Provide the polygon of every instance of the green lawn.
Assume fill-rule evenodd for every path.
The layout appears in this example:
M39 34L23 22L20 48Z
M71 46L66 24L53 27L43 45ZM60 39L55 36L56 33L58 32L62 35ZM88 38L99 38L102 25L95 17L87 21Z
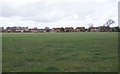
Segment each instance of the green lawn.
M84 32L82 33L80 32L76 33L3 33L2 42L3 40L2 46L3 46L2 50L3 58L3 72L112 72L110 71L114 72L118 71L118 33L116 32L92 32L94 33Z
M2 71L2 33L0 33L0 74Z

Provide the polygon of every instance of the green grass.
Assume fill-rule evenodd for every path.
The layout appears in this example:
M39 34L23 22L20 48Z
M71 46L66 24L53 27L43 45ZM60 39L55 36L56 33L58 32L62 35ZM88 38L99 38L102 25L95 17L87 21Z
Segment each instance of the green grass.
M118 71L118 33L108 32L102 32L91 33L87 32L79 33L81 32L77 33L17 33L3 33L3 38L2 36L3 42L2 44L3 48L3 72L114 72Z
M0 73L2 73L2 33L0 33Z

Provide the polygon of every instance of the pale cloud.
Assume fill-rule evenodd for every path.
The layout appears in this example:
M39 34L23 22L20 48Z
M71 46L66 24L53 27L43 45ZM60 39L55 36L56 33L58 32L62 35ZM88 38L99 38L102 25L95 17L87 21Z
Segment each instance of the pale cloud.
M118 12L118 0L82 0L2 0L0 3L1 6L0 7L0 25L7 27L8 26L28 26L32 27L36 26L42 28L46 27L44 26L55 27L61 27L72 26L74 27L79 26L83 26L88 27L89 22L90 23L92 23L96 26L103 25L108 19L112 19L116 21L116 24L111 25L113 26L117 26L118 24L117 20Z

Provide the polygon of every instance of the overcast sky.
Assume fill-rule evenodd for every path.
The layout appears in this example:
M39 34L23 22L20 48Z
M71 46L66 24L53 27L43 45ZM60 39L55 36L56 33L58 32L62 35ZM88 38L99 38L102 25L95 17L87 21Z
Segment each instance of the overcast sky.
M92 23L95 26L100 26L104 24L108 19L112 19L115 20L116 23L110 26L117 26L118 24L118 0L0 0L0 26L6 27L9 26L23 26L43 28L47 26L51 28L56 27L70 27L70 26L74 27L81 26L88 27L88 24Z

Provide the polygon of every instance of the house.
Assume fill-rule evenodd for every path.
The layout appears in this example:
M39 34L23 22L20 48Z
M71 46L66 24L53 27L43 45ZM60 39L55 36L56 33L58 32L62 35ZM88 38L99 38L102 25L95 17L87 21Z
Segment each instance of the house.
M53 27L52 32L64 32L65 29L62 27L60 28L54 28Z
M17 27L15 31L18 32L29 32L31 31L27 28L29 27Z
M18 27L14 26L16 27L7 27L6 30L8 32L28 32L29 31L28 27Z
M80 32L80 27L76 27L77 28L73 31L77 32Z
M72 27L65 27L65 30L63 31L68 32L74 32L74 28Z
M45 32L45 29L37 29L39 33L40 32Z
M35 28L30 28L29 31L32 32L36 33L40 31L36 28L38 27L33 27Z
M99 32L99 27L90 27L90 32Z
M111 28L108 26L101 26L97 27L91 27L87 30L90 32L112 32L112 28Z
M99 32L112 32L112 28L111 28L108 26L101 26L97 29L99 29Z
M55 32L61 32L60 28L53 28L52 31Z
M5 32L4 27L0 27L0 32L4 32L4 30Z
M75 32L86 32L86 31L85 27L76 27Z

